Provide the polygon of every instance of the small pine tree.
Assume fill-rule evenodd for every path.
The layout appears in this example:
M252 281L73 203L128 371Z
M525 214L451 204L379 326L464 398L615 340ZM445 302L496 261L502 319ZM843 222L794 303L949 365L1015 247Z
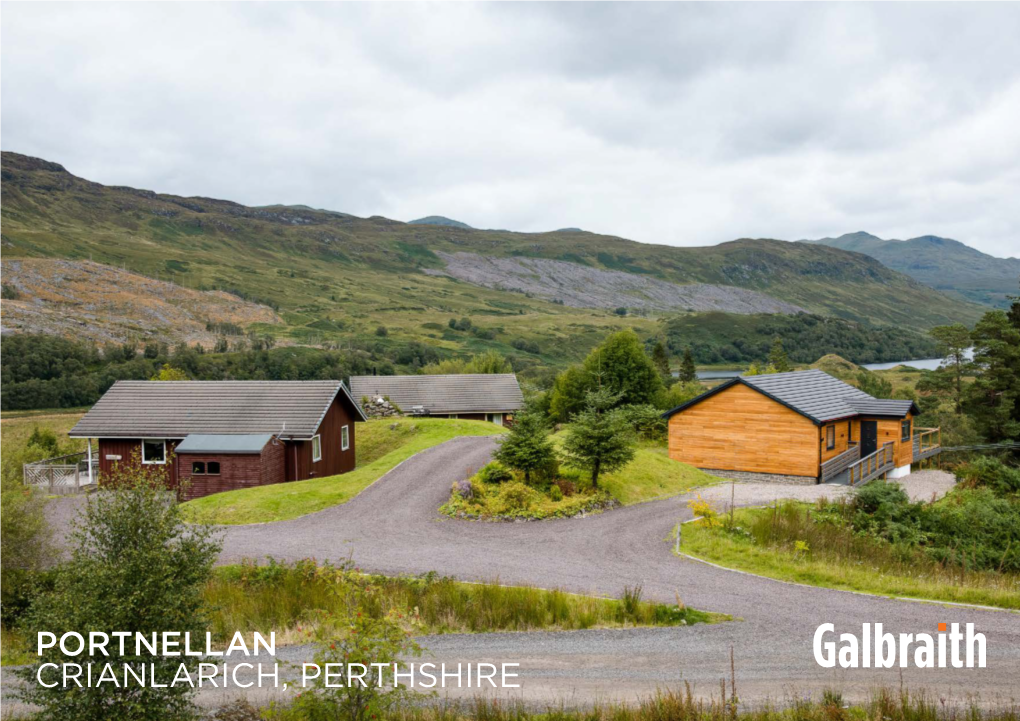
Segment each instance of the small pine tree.
M525 477L525 483L530 483L531 472L544 466L555 457L553 448L548 438L548 430L544 416L533 410L528 409L516 415L510 431L503 439L494 455L495 459L509 468L523 472Z
M746 376L756 376L762 374L762 369L760 365L757 361L753 361L750 365L746 371L741 375Z
M793 369L784 348L781 337L777 335L774 337L768 359L768 364L775 368L774 372L787 372Z
M149 379L153 381L175 381L188 380L188 376L184 371L169 364L164 364L158 373Z
M603 472L611 472L625 466L633 459L635 452L635 435L624 413L614 407L621 396L603 388L586 393L585 408L574 416L574 420L569 426L563 449L566 465L591 473L592 486L597 490L599 475Z
M688 383L697 381L697 373L695 364L690 347L688 345L684 350L679 372L679 376L678 380L682 383Z
M671 373L669 365L669 355L663 343L659 340L653 348L651 355L652 362L662 377L664 384L668 384L671 379Z

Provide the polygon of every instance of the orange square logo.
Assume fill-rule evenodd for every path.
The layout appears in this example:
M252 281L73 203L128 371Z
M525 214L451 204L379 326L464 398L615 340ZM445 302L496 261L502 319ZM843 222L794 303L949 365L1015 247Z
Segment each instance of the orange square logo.
M947 624L945 623L938 623L938 631L943 632L947 630Z

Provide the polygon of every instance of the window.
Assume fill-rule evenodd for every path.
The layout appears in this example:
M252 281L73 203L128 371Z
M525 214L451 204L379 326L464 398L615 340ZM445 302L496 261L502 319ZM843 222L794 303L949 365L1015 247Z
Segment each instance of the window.
M165 440L150 440L142 439L142 464L165 464L166 460Z
M831 450L835 448L835 426L830 425L826 427L826 449Z
M312 461L316 462L321 460L321 439L319 435L315 435L312 440Z
M206 473L206 466L205 462L196 461L192 463L192 475L202 475Z
M901 428L902 431L901 436L901 441L909 441L911 438L911 422L909 419L902 421Z
M210 461L208 464L208 468L207 473L211 475L216 475L220 474L220 462Z
M343 425L341 429L341 450L345 451L349 449L349 429L347 425Z

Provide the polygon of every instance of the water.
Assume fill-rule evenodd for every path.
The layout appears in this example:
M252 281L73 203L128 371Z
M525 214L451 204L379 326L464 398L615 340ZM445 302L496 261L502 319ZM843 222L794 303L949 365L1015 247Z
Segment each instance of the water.
M940 358L926 358L880 363L865 364L861 367L870 370L886 370L901 365L923 370L936 370L944 360ZM697 372L697 377L703 380L726 379L740 376L743 371L739 370L707 370ZM973 348L969 348L965 353L968 360L973 360Z

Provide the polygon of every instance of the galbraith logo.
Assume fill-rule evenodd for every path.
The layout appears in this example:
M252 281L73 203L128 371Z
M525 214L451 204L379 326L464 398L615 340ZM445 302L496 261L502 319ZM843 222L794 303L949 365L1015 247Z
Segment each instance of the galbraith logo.
M947 623L939 623L936 637L926 633L901 633L897 635L883 632L883 623L874 623L874 635L870 623L862 624L861 639L849 633L840 634L838 643L829 637L835 634L835 624L825 623L818 627L814 635L814 656L817 663L824 668L834 668L837 664L843 668L892 668L897 665L906 669L911 663L918 668L947 668L947 650L952 668L984 668L986 664L986 639L984 634L974 632L974 623L966 623L966 633L960 632L960 623L952 623L947 634ZM964 658L961 658L961 642L964 642Z

